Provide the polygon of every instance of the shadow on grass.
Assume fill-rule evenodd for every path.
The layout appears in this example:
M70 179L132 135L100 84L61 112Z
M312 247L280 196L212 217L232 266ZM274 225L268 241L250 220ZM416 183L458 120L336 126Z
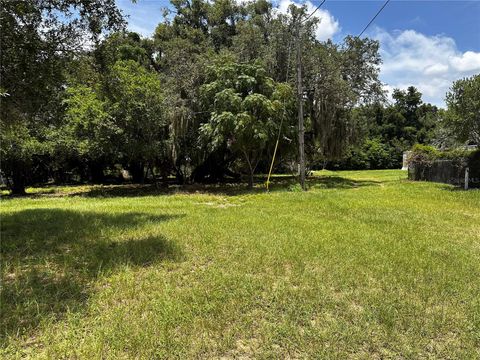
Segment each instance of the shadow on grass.
M49 318L58 319L67 311L78 311L83 307L90 294L92 282L103 274L107 274L121 266L146 266L162 260L181 260L181 250L172 242L161 236L149 236L142 238L126 238L121 237L125 230L132 229L148 222L161 222L171 220L179 216L165 215L155 216L138 213L110 214L71 211L60 209L31 209L2 215L1 223L2 241L1 247L2 267L2 278L0 334L0 344L12 336L30 336L41 321Z
M378 186L383 182L371 180L357 180L349 178L342 177L336 176L316 176L318 177L313 177L308 180L308 184L313 188L325 188L330 189L334 188L345 189L355 188L367 186Z
M238 183L195 184L187 185L173 185L167 188L159 188L154 185L121 185L96 187L89 190L70 195L74 196L95 197L131 197L161 195L169 195L177 193L185 193L189 194L202 193L217 195L233 196L247 194L263 193L266 191L265 184L265 177L256 177L255 187L250 190L246 184ZM337 188L342 189L357 188L363 186L379 186L381 182L366 180L357 180L336 176L312 176L307 179L307 186L314 189L321 188ZM293 176L276 176L271 179L270 186L270 191L290 191L299 181Z
M132 197L153 196L170 195L180 193L189 194L202 193L216 195L234 196L238 195L262 193L266 192L265 184L266 176L256 176L255 180L255 185L253 189L249 189L246 183L230 182L207 184L172 185L138 184L110 185L100 185L88 187L83 186L76 189L72 187L67 191L63 191L56 192L54 187L45 191L41 191L25 196L31 198L55 196L65 196L98 197L102 198L115 197ZM383 182L379 181L350 179L346 177L328 175L326 176L311 176L307 178L307 187L313 189L348 189L366 186L378 186ZM272 177L270 183L270 192L285 191L289 191L294 190L298 180L295 176L287 175L278 175ZM7 195L2 199L11 199L16 197Z
M471 186L467 189L464 188L464 185L457 185L441 183L434 183L440 185L441 190L453 192L476 192L480 191L480 186L477 185Z

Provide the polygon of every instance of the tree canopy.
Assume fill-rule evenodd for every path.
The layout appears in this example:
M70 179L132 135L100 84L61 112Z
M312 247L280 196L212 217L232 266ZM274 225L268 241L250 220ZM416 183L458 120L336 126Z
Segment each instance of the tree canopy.
M455 83L447 98L448 110L445 114L434 106L423 103L418 89L395 90L391 105L387 100L378 77L381 61L378 42L372 39L347 36L342 44L318 40L314 34L319 21L306 16L306 7L290 6L288 14L279 13L268 0L241 3L231 0L172 0L170 8L159 14L159 24L150 39L125 30L125 21L114 0L2 0L1 35L2 58L1 73L1 173L14 193L23 193L27 184L51 182L103 182L129 180L136 182L166 180L173 174L178 182L219 180L229 177L236 179L245 174L252 186L254 172L267 172L277 137L279 141L277 171L290 171L295 168L297 135L296 120L296 45L301 52L303 72L307 159L311 166L352 167L397 167L401 153L416 143L432 143L439 137L439 118L459 135L458 141L478 140L478 76Z
M448 109L446 116L447 127L450 128L457 139L462 142L471 142L480 147L480 74L467 78L461 79L453 83L452 87L446 96L446 101Z
M287 110L292 98L292 91L289 85L276 83L272 78L268 77L264 68L257 64L244 64L231 62L210 67L210 73L208 77L211 81L202 87L204 97L211 112L210 119L200 126L200 133L211 149L215 150L226 145L236 154L243 157L246 163L249 174L249 186L253 187L253 178L254 172L267 146L272 145L282 123L287 127L287 121L281 122L282 117L292 118Z

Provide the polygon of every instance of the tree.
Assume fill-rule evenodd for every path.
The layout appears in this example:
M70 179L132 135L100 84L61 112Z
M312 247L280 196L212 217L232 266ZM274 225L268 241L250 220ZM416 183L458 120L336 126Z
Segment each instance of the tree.
M118 147L122 157L122 162L130 169L134 181L143 183L145 175L145 168L152 167L156 159L166 156L167 147L166 142L168 138L168 123L164 93L161 83L156 73L149 71L133 60L118 61L109 72L110 91L106 95L110 114L115 125L118 129Z
M306 82L309 88L307 106L310 110L313 134L318 150L325 159L338 159L355 139L357 131L356 117L352 117L352 111L358 104L377 102L381 99L383 95L378 77L380 60L378 51L379 45L377 41L347 37L346 42L346 48L341 48L330 42L313 46L308 55L310 67L306 72L309 76Z
M394 89L392 96L394 100L393 105L387 107L384 111L383 116L376 131L376 136L382 136L388 141L396 139L404 144L401 151L405 151L416 143L428 143L432 141L434 129L437 124L438 110L434 105L423 103L422 99L422 95L414 86L410 86L406 90Z
M62 148L66 151L74 152L74 157L83 159L89 165L92 181L102 182L104 169L109 165L120 163L130 170L134 181L142 183L145 177L145 169L152 168L158 159L167 157L168 119L164 91L157 74L133 60L119 60L109 68L103 79L104 85L100 81L92 85L85 81L70 84L67 88L65 122L56 137Z
M226 144L235 153L243 157L246 163L249 175L249 188L253 187L253 179L256 167L267 146L273 143L280 125L281 117L285 115L286 107L293 94L289 85L275 83L258 64L243 64L231 62L224 64L217 64L210 67L210 82L203 87L204 97L212 112L209 121L202 125L200 130L203 141L207 142L213 150ZM288 120L283 124L288 125Z
M222 48L231 46L232 38L236 32L236 24L240 16L238 6L234 0L218 0L211 3L207 13L207 19L211 38L215 49L219 50Z
M306 17L306 7L290 6L289 14L279 14L268 0L240 1L172 0L173 11L165 10L165 15L152 38L144 38L135 33L123 31L121 13L116 9L114 0L0 0L2 4L1 30L2 42L2 85L0 89L1 169L15 194L23 192L26 183L85 178L102 183L104 173L121 165L131 171L134 181L142 183L149 169L167 177L174 173L179 181L218 181L226 175L236 176L237 165L248 170L250 187L256 170L265 170L271 158L276 138L280 134L279 158L293 155L296 127L294 123L295 103L291 89L295 86L295 35L299 19ZM421 94L414 88L395 92L395 105L383 105L378 72L380 61L377 41L347 37L344 46L317 40L315 34L318 18L311 17L301 24L302 73L305 90L301 96L305 105L306 148L324 162L341 157L349 149L349 154L362 153L369 166L386 166L385 157L391 154L395 157L416 141L429 141L437 116L435 107L421 102Z
M188 26L185 24L202 24L207 21L206 14L208 3L196 2L197 10L193 12L183 7L188 6L188 2L175 2L177 13L172 21L167 20L157 26L154 36L154 48L157 54L156 58L157 68L165 86L165 95L168 99L168 109L170 124L169 130L170 150L169 157L173 165L177 179L181 183L187 181L192 171L204 161L203 151L197 147L198 130L201 122L205 121L208 114L201 111L200 94L200 87L205 82L206 62L214 55L214 49L206 31L197 27Z
M358 169L379 168L397 168L401 166L403 152L410 149L415 143L428 144L437 143L439 124L442 112L436 106L422 102L422 94L412 86L405 90L394 89L394 104L377 101L356 106L349 113L352 122L356 128L355 141L347 147L344 155L339 159L329 164L329 167L347 169L354 168Z
M57 151L57 157L59 153L68 154L73 158L80 159L86 163L90 171L90 180L95 183L100 183L104 181L104 170L107 164L111 164L115 158L116 150L118 150L117 142L113 140L119 137L120 130L109 112L109 105L106 100L102 99L102 95L98 85L94 88L79 84L73 84L68 87L65 102L66 106L65 123L55 135L55 140Z
M92 54L95 60L95 65L99 72L103 74L107 72L109 67L113 66L118 60L133 60L144 66L145 68L152 69L156 68L156 63L154 54L155 50L153 41L150 39L141 38L140 35L134 32L126 32L122 31L113 33L100 43L93 49Z
M447 111L446 118L446 124L448 128L452 130L454 135L459 141L464 142L471 141L477 145L480 145L480 74L471 77L462 79L455 81L446 96Z
M65 83L64 72L65 68L76 52L81 51L84 40L89 38L95 41L103 31L119 28L123 23L122 15L116 7L114 0L1 0L2 15L0 20L1 48L1 60L0 77L2 81L2 92L0 118L2 133L2 170L10 179L12 192L18 194L25 193L25 181L34 157L43 154L46 144L46 130L52 126L56 126L61 117L62 107L62 94Z
M1 142L0 153L2 173L6 176L7 183L12 193L19 195L25 194L25 187L28 175L27 170L31 165L33 160L34 155L43 155L46 151L45 146L31 130L26 122L18 121L14 123L2 122L0 142Z
M406 126L416 126L418 122L417 113L418 108L422 105L422 94L413 86L409 86L406 90L394 89L392 96L395 102L396 107L402 114L406 120Z

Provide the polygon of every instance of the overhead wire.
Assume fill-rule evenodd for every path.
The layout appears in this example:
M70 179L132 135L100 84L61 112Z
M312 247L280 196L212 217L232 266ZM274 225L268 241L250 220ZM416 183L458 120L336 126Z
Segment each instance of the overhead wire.
M357 37L361 37L363 34L374 21L383 10L388 4L390 1L391 0L386 0L382 7L379 9L375 15L365 27L360 33Z
M327 0L323 0L307 17L299 23L303 23L309 20L310 18L311 17L317 12L326 1Z
M386 0L379 10L377 12L363 29L355 38L360 38L374 21L384 9L388 4L391 0ZM343 66L342 62L340 62L333 68L332 72L337 70L342 66ZM351 42L346 49L342 52L346 53L351 50L352 46L353 46Z

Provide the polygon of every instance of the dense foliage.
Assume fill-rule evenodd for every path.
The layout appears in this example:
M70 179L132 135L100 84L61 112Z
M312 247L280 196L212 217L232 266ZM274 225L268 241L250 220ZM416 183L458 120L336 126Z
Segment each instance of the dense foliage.
M480 145L480 75L476 75L469 78L461 79L455 82L452 86L446 97L446 101L448 108L446 119L445 119L447 127L451 130L452 135L462 142L470 142L473 144Z
M52 128L60 126L63 119L64 109L62 102L66 83L65 72L76 55L83 51L83 42L98 42L101 34L107 30L120 30L123 24L123 19L113 0L2 0L0 4L1 9L0 26L1 41L0 94L1 147L2 171L9 181L13 192L24 193L25 182L33 180L41 171L38 167L44 164L51 149L48 133Z
M439 137L436 128L441 112L434 106L422 103L421 94L413 87L405 91L395 90L393 104L387 104L378 75L381 61L378 41L347 36L343 44L317 41L315 32L318 20L313 17L307 19L306 8L291 6L287 14L280 13L266 0L241 3L231 0L172 0L151 39L124 30L124 19L112 0L50 0L2 1L1 36L2 55L1 76L1 169L3 178L14 193L23 193L26 185L37 183L144 181L156 181L174 176L178 182L215 181L247 174L251 186L254 173L267 171L275 144L279 140L276 171L296 170L296 51L302 54L307 157L310 167L359 168L398 168L402 152L416 143L430 143ZM478 120L474 112L479 103L472 100L478 90L478 81L456 83L447 100L451 127L456 129L463 121L465 130ZM462 138L478 136L475 130L469 133L461 132Z
M281 124L288 126L287 121L282 122L281 116L291 118L291 112L287 112L287 107L292 97L292 92L289 86L276 83L272 78L266 76L266 72L260 65L252 64L226 63L211 67L209 76L212 80L202 88L206 102L211 110L211 118L200 127L200 135L207 144L211 150L227 147L238 157L243 157L246 163L249 175L249 186L253 187L253 175L269 143L280 129Z
M343 158L339 161L328 164L331 168L372 169L401 168L402 156L403 152L410 149L415 144L432 144L436 138L436 131L442 111L435 106L421 102L421 94L415 87L410 87L404 91L396 89L393 93L393 103L385 105L376 104L358 107L354 111L355 116L360 118L359 122L363 124L360 132L359 141L348 149Z

